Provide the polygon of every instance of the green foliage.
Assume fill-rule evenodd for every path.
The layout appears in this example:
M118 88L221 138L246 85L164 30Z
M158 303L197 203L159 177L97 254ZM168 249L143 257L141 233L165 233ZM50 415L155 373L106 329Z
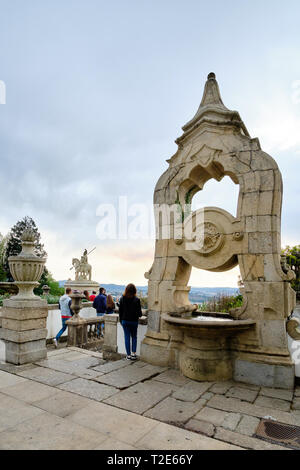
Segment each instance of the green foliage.
M148 297L143 295L143 292L141 291L137 293L137 295L140 300L141 305L142 309L147 309L148 307Z
M206 312L219 312L228 313L232 309L241 307L243 302L243 298L241 294L234 296L230 296L222 294L217 295L219 296L214 297L210 300L199 305L199 311Z
M0 283L2 280L2 282L6 281L7 277L6 273L4 269L3 263L3 259L5 247L7 237L3 237L0 232Z
M1 295L3 294L0 294L0 306L3 306L3 300L8 299L10 296L10 294L6 293L5 294Z
M49 295L59 297L65 293L65 291L63 287L59 287L59 282L55 281L51 273L45 268L42 276L39 282L39 286L38 287L34 289L34 293L41 296L43 293L42 287L47 284L50 289L49 294Z
M34 294L40 296L44 293L43 292L42 286L47 284L48 286L48 278L49 272L46 267L44 267L44 271L39 281L38 280L39 286L34 289Z
M0 282L5 282L7 277L2 265L0 263Z
M141 296L143 297L139 297L140 299L142 309L147 309L148 307L148 298L145 296Z
M47 303L50 304L58 304L59 302L59 300L60 296L57 296L51 295L50 294L46 296Z
M64 295L65 291L66 290L62 287L60 287L58 282L53 279L48 281L47 285L50 287L50 294L54 296L60 296Z
M179 194L177 190L177 197L175 203L177 206L177 211L179 214L179 220L176 221L179 222L184 222L185 219L189 216L191 212L191 208L193 193L196 187L197 186L193 186L185 195L185 203L183 208L179 198Z
M288 245L284 249L283 248L281 253L286 256L286 259L287 263L295 273L296 277L296 279L291 282L291 284L294 290L298 293L300 292L300 245L296 245L292 247Z

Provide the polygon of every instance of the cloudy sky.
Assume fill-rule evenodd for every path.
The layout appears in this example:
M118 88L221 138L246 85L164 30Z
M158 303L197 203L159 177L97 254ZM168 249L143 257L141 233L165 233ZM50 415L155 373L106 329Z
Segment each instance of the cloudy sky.
M154 249L154 240L99 240L96 229L100 219L98 207L103 204L118 204L120 196L128 198L128 205L143 204L149 207L149 218L154 187L158 178L167 167L166 159L176 153L175 139L182 133L181 128L194 114L200 103L207 74L212 71L216 73L224 103L229 108L239 111L252 137L259 137L262 148L276 159L283 175L284 189L282 228L282 245L299 243L300 71L299 0L216 0L212 2L196 0L0 0L0 79L6 84L6 105L0 105L0 232L4 234L25 215L31 216L39 227L48 257L47 265L56 279L68 279L72 257L80 257L84 248L98 247L88 259L93 267L93 278L99 282L147 284L143 274L151 267ZM218 205L236 214L237 188L227 177L221 182L209 181L196 202L200 205ZM238 270L225 273L210 273L193 270L190 284L194 286L236 286Z

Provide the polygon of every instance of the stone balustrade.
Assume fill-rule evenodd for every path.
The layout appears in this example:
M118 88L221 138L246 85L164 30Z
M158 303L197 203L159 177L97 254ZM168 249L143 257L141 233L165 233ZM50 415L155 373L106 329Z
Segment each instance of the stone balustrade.
M88 343L90 347L96 342L98 342L99 338L98 330L98 326L101 322L103 320L99 317L93 317L95 318L85 319L85 320L87 327L87 343Z
M102 345L103 357L107 359L116 359L120 356L118 353L117 333L119 318L118 313L107 314L100 317L92 317L86 318L82 317L83 311L81 310L79 318L73 318L68 321L68 346L74 346L88 349ZM104 341L98 334L98 325L104 321ZM143 315L139 320L139 324L147 324L147 316L144 314L148 312L144 310Z
M61 317L59 308L59 304L48 304L47 306L48 310L47 325L48 334L47 332L47 341L48 341L54 338L61 327ZM88 319L92 319L97 316L95 310L93 307L93 302L82 302L82 308L79 314L84 318ZM146 309L142 309L143 316L139 320L139 324L146 325L147 323L147 316L148 312ZM1 312L2 308L0 306L0 329L1 327L1 321L2 323ZM63 337L67 337L67 331L61 336ZM118 308L116 308L114 313L118 313Z
M82 302L82 308L80 311L80 316L81 322L70 327L62 334L61 341L65 339L69 345L75 345L82 348L89 349L96 347L103 349L104 356L111 359L118 358L120 352L124 354L123 336L121 332L118 311L118 307L114 314L105 315L97 318L95 309L92 306L93 302ZM61 316L58 304L47 304L48 311L47 322L47 342L51 342L61 327ZM105 322L104 339L97 337L97 325L103 321ZM147 310L143 309L143 315L139 320L140 325L147 325ZM143 326L139 331L140 341L143 339L146 326ZM0 342L1 340L1 306L0 308ZM119 349L118 347L119 340Z
M85 318L80 317L78 318L72 318L66 322L68 326L68 335L67 342L68 346L74 346L79 347L84 349L88 349L92 348L96 346L101 342L101 338L98 332L98 327L100 327L100 323L103 322L103 317L99 317Z

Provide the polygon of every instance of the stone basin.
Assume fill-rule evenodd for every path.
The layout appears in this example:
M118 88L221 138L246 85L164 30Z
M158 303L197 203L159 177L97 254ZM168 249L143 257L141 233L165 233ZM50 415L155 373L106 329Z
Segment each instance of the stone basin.
M165 314L162 319L175 329L179 329L183 335L182 341L183 343L179 351L178 364L180 371L186 376L194 380L203 381L215 381L232 379L233 375L233 357L231 347L231 337L237 335L244 331L255 327L256 322L250 319L244 320L236 320L226 314L219 314L213 311L211 314L207 313L198 316L198 318L194 316L184 318L172 316L172 314Z
M256 322L250 319L246 320L236 320L228 315L224 314L218 315L218 312L213 312L210 314L206 314L195 316L181 318L170 315L164 315L164 319L167 323L175 325L184 330L190 331L195 330L194 332L197 336L204 332L205 337L213 335L220 335L224 337L229 335L233 335L254 326Z

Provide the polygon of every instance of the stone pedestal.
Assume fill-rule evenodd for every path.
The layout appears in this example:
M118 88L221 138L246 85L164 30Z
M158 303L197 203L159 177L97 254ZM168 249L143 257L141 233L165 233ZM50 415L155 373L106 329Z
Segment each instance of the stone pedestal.
M68 325L68 346L84 346L87 342L87 334L86 321L80 317L79 312L82 307L82 303L81 303L83 296L80 292L76 292L71 294L70 296L72 300L71 309L74 313L73 317L65 323Z
M107 314L102 317L105 322L104 344L102 348L103 354L103 359L114 359L112 360L118 359L121 357L118 353L117 338L117 333L118 321L119 315L115 314Z
M47 301L40 299L29 301L20 301L12 299L4 301L2 312L2 338L6 343L5 361L17 365L28 363L44 359L47 357L46 342L47 331L46 324L48 314Z
M15 285L18 289L18 294L10 299L3 302L2 317L2 337L5 341L6 351L5 356L7 362L19 365L36 361L47 358L46 341L47 333L46 324L48 313L47 302L34 294L33 289L37 286L43 272L46 258L42 258L35 255L34 251L36 235L31 228L26 228L21 235L22 250L20 254L16 256L10 256L8 260L11 273L15 281Z
M82 293L86 290L88 291L91 296L92 292L92 291L96 291L98 295L99 287L99 283L93 281L83 280L76 280L74 281L67 281L64 286L65 288L69 288L68 287L72 289L72 291L74 290L78 291Z
M226 339L227 338L208 338L200 340L187 334L184 339L184 347L179 356L179 368L184 375L194 380L207 381L222 381L232 379L232 360Z

